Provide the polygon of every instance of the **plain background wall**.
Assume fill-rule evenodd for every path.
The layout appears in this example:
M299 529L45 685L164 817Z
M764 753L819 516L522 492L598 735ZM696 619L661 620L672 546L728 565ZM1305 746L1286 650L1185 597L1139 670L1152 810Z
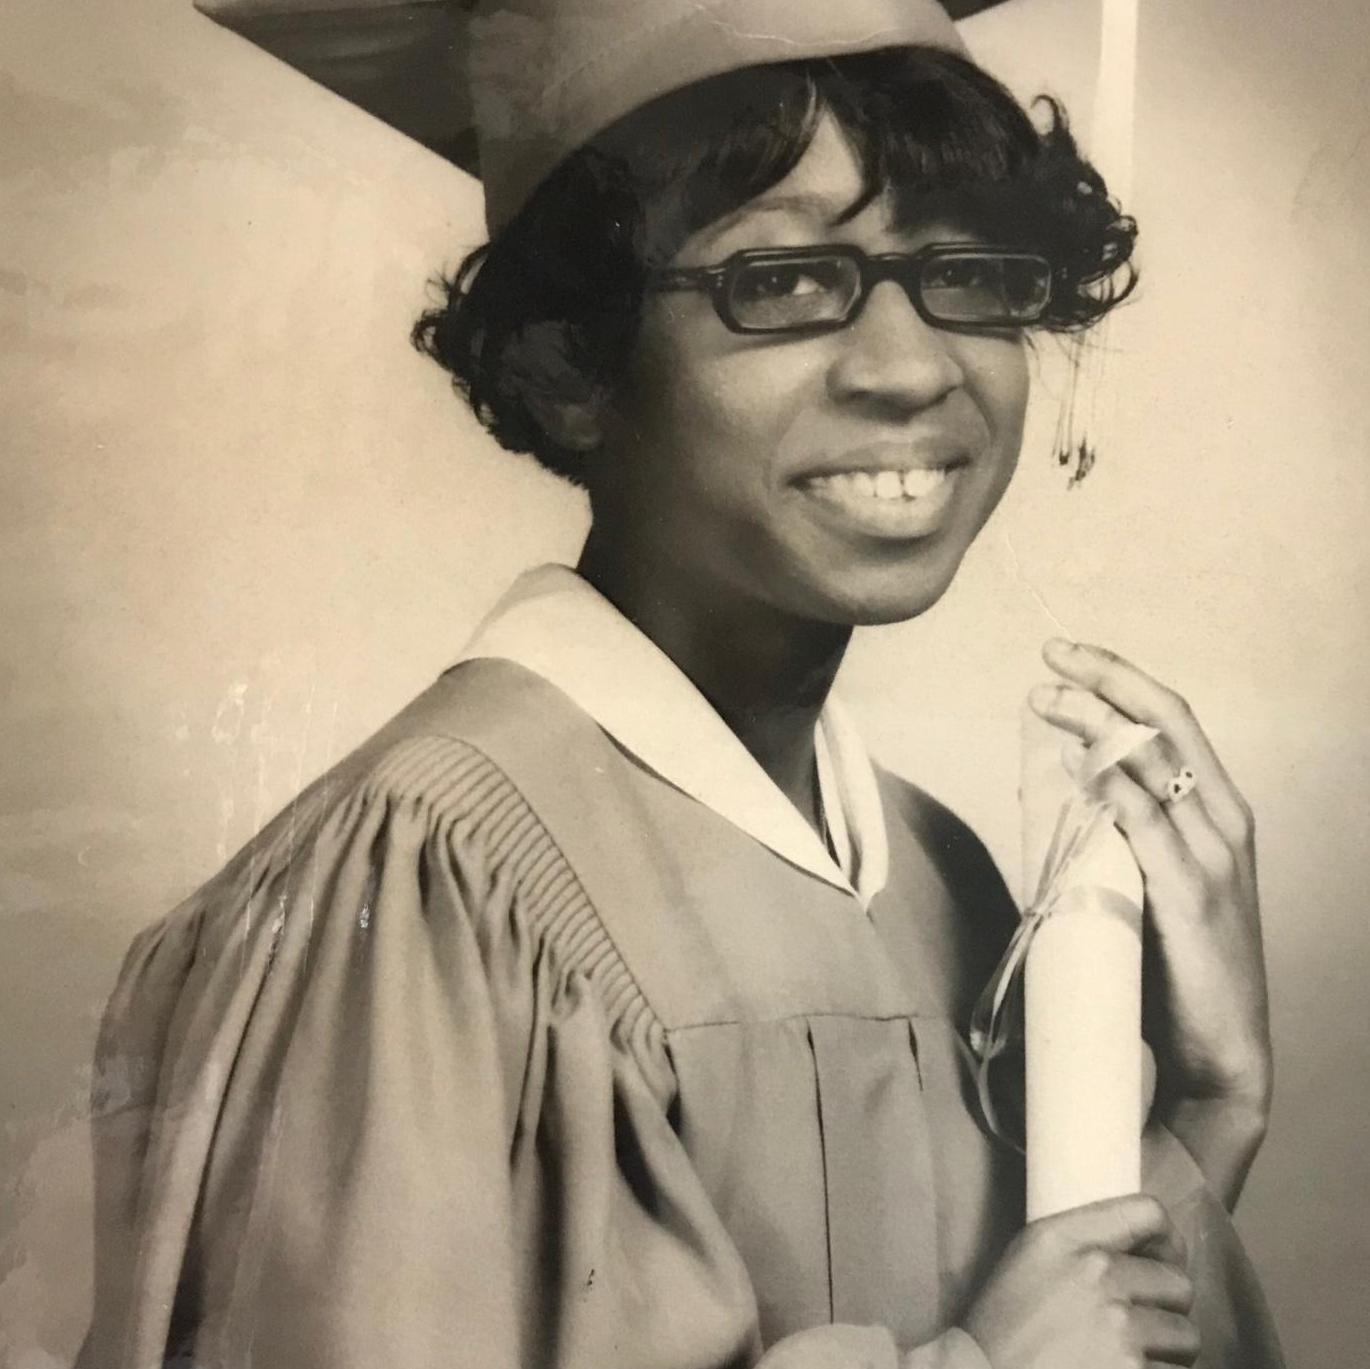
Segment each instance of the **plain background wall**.
M478 192L461 176L197 17L186 0L6 0L0 31L0 396L2 407L0 717L0 1168L0 1357L23 1369L66 1363L82 1326L89 1268L84 1102L95 1023L127 939L204 878L283 801L441 670L506 580L528 562L573 555L584 518L576 496L494 448L404 340L429 275L481 239ZM862 638L844 680L878 753L961 809L1015 874L1017 718L1041 638L1058 629L1120 649L1187 692L1258 811L1280 1077L1275 1125L1238 1216L1280 1318L1291 1364L1358 1365L1369 1342L1370 1075L1364 1002L1370 943L1363 901L1367 768L1367 462L1370 458L1369 23L1358 0L1144 0L1135 209L1143 223L1144 288L1110 333L1112 392L1100 467L1069 492L1050 452L1063 371L1049 343L1019 480L948 599L922 621ZM1026 95L1046 86L1066 97L1087 132L1097 0L1016 0L966 26L978 56Z

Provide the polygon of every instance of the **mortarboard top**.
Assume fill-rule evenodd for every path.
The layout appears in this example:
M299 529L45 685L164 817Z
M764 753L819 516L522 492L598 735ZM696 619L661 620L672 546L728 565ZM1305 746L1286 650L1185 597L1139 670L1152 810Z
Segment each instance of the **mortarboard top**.
M632 109L668 91L728 70L782 60L921 42L963 51L952 20L989 8L996 0L829 0L195 0L201 11L484 181L487 223L494 232L513 217L539 182L568 154Z

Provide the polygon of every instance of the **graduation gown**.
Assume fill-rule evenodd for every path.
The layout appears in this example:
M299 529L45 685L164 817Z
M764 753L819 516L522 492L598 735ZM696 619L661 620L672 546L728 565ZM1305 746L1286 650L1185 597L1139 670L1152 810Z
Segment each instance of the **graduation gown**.
M305 792L204 888L133 943L103 1027L97 1087L97 1306L81 1369L147 1369L164 1364L264 1369L744 1369L887 1369L987 1363L955 1321L1022 1219L1022 1158L989 1137L978 1120L964 1034L971 1005L1012 927L1014 910L987 855L967 829L926 795L883 771L877 777L888 830L888 879L868 905L791 863L650 769L549 682L509 661L471 660L450 671L377 736ZM1263 1369L1281 1362L1262 1298L1228 1217L1179 1143L1158 1129L1147 1136L1147 1186L1162 1196L1188 1245L1207 1369Z

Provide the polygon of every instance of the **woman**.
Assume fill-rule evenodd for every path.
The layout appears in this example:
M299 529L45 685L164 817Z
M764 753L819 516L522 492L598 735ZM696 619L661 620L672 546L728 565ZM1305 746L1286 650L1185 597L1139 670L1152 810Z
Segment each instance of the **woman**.
M1054 644L1040 711L1088 744L1124 716L1160 726L1162 740L1102 783L1148 879L1160 1092L1148 1140L1148 1192L1022 1226L1020 1157L988 1135L975 1110L964 1039L969 1010L1013 927L1015 911L977 838L931 797L873 766L828 692L855 624L909 620L937 601L1013 475L1027 397L1026 330L1086 326L1127 290L1132 232L1054 114L1044 134L968 59L932 0L854 0L837 16L749 1L674 9L603 0L598 29L568 5L490 16L475 89L492 236L416 331L500 441L585 485L594 519L577 569L543 567L515 585L450 672L274 821L220 875L134 944L105 1026L99 1186L105 1246L84 1365L449 1366L1102 1369L1145 1363L1274 1366L1279 1351L1227 1217L1264 1128L1271 1076L1248 816L1202 733L1178 699L1123 661L1091 648ZM1199 788L1171 801L1165 785L1187 767Z

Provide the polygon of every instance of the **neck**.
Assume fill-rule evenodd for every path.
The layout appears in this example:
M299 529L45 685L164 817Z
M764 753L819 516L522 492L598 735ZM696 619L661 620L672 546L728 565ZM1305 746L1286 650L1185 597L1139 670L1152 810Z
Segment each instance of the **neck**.
M677 664L768 774L807 819L821 831L815 784L814 729L842 660L851 628L796 619L770 606L729 593L722 585L700 585L657 565L646 568L638 557L625 555L592 530L576 569Z

